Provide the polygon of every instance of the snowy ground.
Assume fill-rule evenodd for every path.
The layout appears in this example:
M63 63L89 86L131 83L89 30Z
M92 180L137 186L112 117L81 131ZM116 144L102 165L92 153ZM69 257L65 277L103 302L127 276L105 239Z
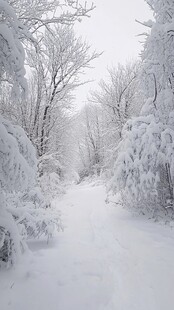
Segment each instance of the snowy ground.
M143 219L133 217L119 207L105 205L105 195L103 186L92 187L88 186L78 186L70 190L57 205L62 210L64 223L66 227L64 232L58 234L54 240L47 246L44 240L30 243L31 252L23 257L23 261L15 270L3 271L0 275L0 310L110 310L174 310L174 232L170 228L147 222Z

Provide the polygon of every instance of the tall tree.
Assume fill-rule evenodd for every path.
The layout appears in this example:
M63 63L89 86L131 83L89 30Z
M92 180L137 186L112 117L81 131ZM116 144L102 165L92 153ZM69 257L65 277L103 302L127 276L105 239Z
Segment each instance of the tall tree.
M22 236L38 236L43 233L49 235L49 229L53 227L57 220L50 218L45 210L46 206L44 202L41 198L40 191L35 188L37 184L36 179L37 165L36 154L34 148L21 127L14 125L0 116L0 267L4 266L9 266L14 263L24 248L24 244ZM5 81L13 85L15 96L26 92L26 81L24 77L25 72L24 65L24 59L25 55L21 39L22 34L26 39L30 39L30 34L23 27L17 18L14 10L6 1L0 0L1 15L0 18L0 65L1 69L0 84ZM41 207L38 212L37 207ZM22 208L17 207L22 206Z
M31 155L33 152L32 146L26 141L22 143L22 135L20 131L2 118L0 120L0 154L1 152L0 161L0 266L2 263L7 264L15 260L20 251L20 240L18 231L11 215L7 211L5 199L6 194L13 190L23 189L28 186L31 180L33 180L35 163ZM5 1L1 0L0 3L1 12L0 23L0 63L1 71L0 82L7 79L15 88L15 95L19 89L26 90L26 82L24 78L24 52L23 47L20 41L21 29L20 24L15 13L9 4Z
M33 76L31 82L32 91L28 103L21 105L21 119L30 138L36 147L40 161L49 155L54 153L54 157L60 153L60 149L55 149L55 133L57 133L57 148L58 146L58 137L61 137L58 133L62 132L62 126L66 132L65 124L73 107L73 99L74 90L82 84L80 77L86 68L89 68L90 64L98 55L96 52L90 53L90 48L81 38L77 38L72 27L63 25L59 26L58 25L52 29L46 31L44 39L42 42L42 49L39 55L31 52L29 63L33 70ZM24 112L25 107L30 109L30 113Z
M66 131L65 125L73 105L73 91L82 84L80 80L80 75L83 74L85 69L89 67L92 60L99 56L96 52L91 53L90 48L86 42L83 42L81 38L77 38L74 32L73 27L74 22L79 21L81 17L89 16L89 12L95 7L92 5L82 5L77 1L31 1L26 11L25 1L20 0L12 2L16 9L19 19L30 29L32 36L30 41L24 41L27 53L27 64L30 68L29 95L27 101L20 104L11 104L11 99L6 100L7 96L3 96L1 100L1 112L14 120L24 128L30 139L37 149L37 153L40 159L40 167L46 167L45 163L48 162L48 156L54 158L55 166L61 166L60 157L60 149L55 149L55 136L57 141L56 145L62 145L63 141L57 142L63 127L65 132L69 132L69 125ZM5 94L4 88L1 94ZM42 166L42 158L44 162ZM9 107L11 111L9 114Z
M174 38L173 34L174 30L173 24L174 10L174 1L152 0L147 1L154 13L154 20L144 24L149 27L150 32L147 36L142 54L143 66L142 78L144 87L143 89L148 99L141 110L141 116L126 124L123 140L120 145L120 154L115 166L115 174L112 184L115 190L119 188L126 191L128 195L132 198L133 204L138 206L141 209L144 205L144 209L148 208L152 212L156 212L161 208L167 212L168 208L173 209L173 190L174 172L173 153L174 131L173 123L174 107L174 94L173 90L174 84L174 68L173 64L174 54Z

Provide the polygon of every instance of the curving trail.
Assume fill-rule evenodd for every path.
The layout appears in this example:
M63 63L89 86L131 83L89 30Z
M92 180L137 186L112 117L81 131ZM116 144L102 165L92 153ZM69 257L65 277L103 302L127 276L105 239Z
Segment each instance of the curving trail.
M63 222L66 227L64 232L58 234L47 246L45 241L36 241L29 244L31 252L23 258L22 263L14 270L0 273L0 310L7 310L127 310L174 310L173 290L174 276L174 232L169 228L145 221L144 219L132 217L128 212L120 208L105 204L105 193L103 185L94 187L87 185L74 187L59 201L55 202L62 211Z

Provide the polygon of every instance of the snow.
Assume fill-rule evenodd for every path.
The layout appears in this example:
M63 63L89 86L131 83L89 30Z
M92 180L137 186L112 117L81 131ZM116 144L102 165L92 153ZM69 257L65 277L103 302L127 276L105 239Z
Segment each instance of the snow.
M103 186L78 185L73 187L61 200L53 201L62 212L62 216L65 227L64 232L60 232L47 246L45 240L29 242L30 250L15 268L7 271L1 271L0 282L0 310L58 310L155 310L174 309L173 289L174 273L174 234L171 228L147 221L143 218L133 216L121 207L105 203L106 196Z

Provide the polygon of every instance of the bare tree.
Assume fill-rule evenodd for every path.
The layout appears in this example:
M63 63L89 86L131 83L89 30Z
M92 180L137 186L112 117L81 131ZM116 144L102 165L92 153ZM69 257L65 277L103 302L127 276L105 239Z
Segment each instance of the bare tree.
M123 126L128 119L140 109L141 105L137 109L136 103L138 90L137 85L138 79L137 79L139 64L136 62L130 62L125 65L117 64L119 65L108 70L108 81L101 80L99 84L100 90L93 92L91 98L88 100L101 104L102 108L106 114L107 124L108 127L111 132L115 131L119 139L121 136Z
M80 77L84 73L85 69L90 68L90 62L100 55L95 52L90 52L90 48L88 44L81 39L76 37L72 26L62 25L58 25L53 28L46 31L44 38L40 44L40 52L36 54L34 46L28 54L28 63L31 69L29 83L29 92L28 99L20 104L13 104L12 113L13 117L25 130L36 148L41 161L49 155L52 151L55 157L60 159L60 149L55 149L55 133L57 136L56 141L58 147L62 142L58 141L58 136L61 140L60 133L66 133L69 129L68 122L73 106L74 94L74 90L86 82L81 82ZM7 99L6 104L7 112L9 108L9 102ZM3 105L4 115L5 113L5 106ZM64 134L61 135L63 140ZM41 163L40 167L44 167Z
M57 24L70 25L74 24L76 21L80 21L84 17L89 17L91 12L95 7L93 3L88 4L85 1L82 5L78 0L70 1L72 0L37 0L33 1L25 0L10 0L11 5L15 8L16 13L18 17L18 20L22 22L21 27L27 27L31 32L34 35L43 32L43 27L46 28L51 25Z
M45 73L45 79L46 83L45 88L46 100L43 112L41 133L40 148L39 152L41 156L46 150L47 139L53 125L51 120L51 116L52 112L56 106L62 106L63 109L69 109L71 101L70 96L74 90L82 84L80 80L80 74L84 72L84 69L89 67L91 61L98 57L98 54L94 52L95 53L90 54L89 47L86 43L82 42L81 38L76 38L73 30L71 27L63 26L57 26L55 30L50 32L47 32L45 38L45 46L46 48L44 52L45 68L47 70Z

